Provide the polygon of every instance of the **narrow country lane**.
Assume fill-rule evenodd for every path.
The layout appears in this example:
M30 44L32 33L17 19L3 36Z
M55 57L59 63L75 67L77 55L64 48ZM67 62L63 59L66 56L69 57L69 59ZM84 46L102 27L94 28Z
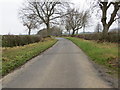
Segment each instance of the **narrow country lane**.
M105 82L99 75L97 71L89 60L87 56L83 53L83 51L70 41L66 39L62 38L58 38L59 40L54 46L46 51L42 54L38 56L31 60L20 68L21 69L16 70L12 73L3 78L3 88L110 88L109 83Z

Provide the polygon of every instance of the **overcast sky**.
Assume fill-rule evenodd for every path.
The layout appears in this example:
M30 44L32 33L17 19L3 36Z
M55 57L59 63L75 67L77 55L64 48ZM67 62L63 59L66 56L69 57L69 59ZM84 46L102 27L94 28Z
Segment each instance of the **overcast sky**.
M19 33L24 34L28 32L25 32L25 28L22 24L18 18L18 10L20 7L23 1L21 0L0 0L0 26L1 24L0 28L1 32L0 35L1 33L4 34L9 34L7 33L16 34L21 34Z
M21 24L23 23L21 23L19 18L18 17L18 12L24 1L25 0L0 0L0 35L3 34L1 35L8 34L17 34L15 35L23 34L27 34L27 32L26 27ZM79 9L85 9L87 6L85 2L85 0L71 0L74 4L75 2L75 7L79 7ZM35 33L38 31L33 30L33 32L31 33Z

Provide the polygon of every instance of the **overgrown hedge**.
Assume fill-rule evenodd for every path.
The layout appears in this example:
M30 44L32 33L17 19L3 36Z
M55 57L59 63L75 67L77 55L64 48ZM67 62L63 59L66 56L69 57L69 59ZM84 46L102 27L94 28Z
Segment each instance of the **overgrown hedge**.
M86 40L93 40L100 41L102 37L102 33L94 33L92 34L82 34L73 36L73 37L77 37L82 38ZM116 42L120 41L120 38L118 33L114 33L110 32L112 33L108 33L108 37L107 37L106 41L111 42Z
M17 46L21 46L32 43L38 42L42 40L42 38L38 35L3 35L2 38L2 47L10 47Z

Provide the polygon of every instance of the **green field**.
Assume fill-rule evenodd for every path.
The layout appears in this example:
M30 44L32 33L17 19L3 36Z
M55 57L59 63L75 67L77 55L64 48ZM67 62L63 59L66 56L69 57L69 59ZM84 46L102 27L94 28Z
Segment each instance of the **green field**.
M38 55L42 52L49 48L50 47L54 44L55 44L57 40L49 38L46 39L42 42L35 43L26 45L24 46L19 46L11 48L10 47L6 48L2 48L2 74L3 76L10 72L16 68L22 65L32 58Z
M72 37L68 37L66 38L70 40L83 50L93 61L97 63L108 67L109 68L116 70L117 70L118 66L118 44L116 43L110 43L106 42L102 43L98 43L95 41L86 40L78 38Z

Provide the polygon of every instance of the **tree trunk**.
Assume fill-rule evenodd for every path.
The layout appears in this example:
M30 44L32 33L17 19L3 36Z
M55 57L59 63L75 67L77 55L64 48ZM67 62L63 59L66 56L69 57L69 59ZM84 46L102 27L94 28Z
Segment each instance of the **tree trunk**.
M85 24L83 27L83 33L85 33Z
M78 29L76 32L77 36L78 34Z
M31 33L31 29L27 29L30 31L28 31L28 35L32 34Z
M103 27L102 38L102 40L107 40L109 27L106 25Z
M48 16L47 18L47 24L46 22L47 30L47 35L50 36L50 20Z
M98 34L99 32L99 27L97 32Z
M70 34L70 29L69 31L69 36Z
M85 33L85 27L83 27L83 33Z
M76 34L75 33L75 30L73 30L72 35Z
M47 36L50 36L50 26L48 22L47 27Z

